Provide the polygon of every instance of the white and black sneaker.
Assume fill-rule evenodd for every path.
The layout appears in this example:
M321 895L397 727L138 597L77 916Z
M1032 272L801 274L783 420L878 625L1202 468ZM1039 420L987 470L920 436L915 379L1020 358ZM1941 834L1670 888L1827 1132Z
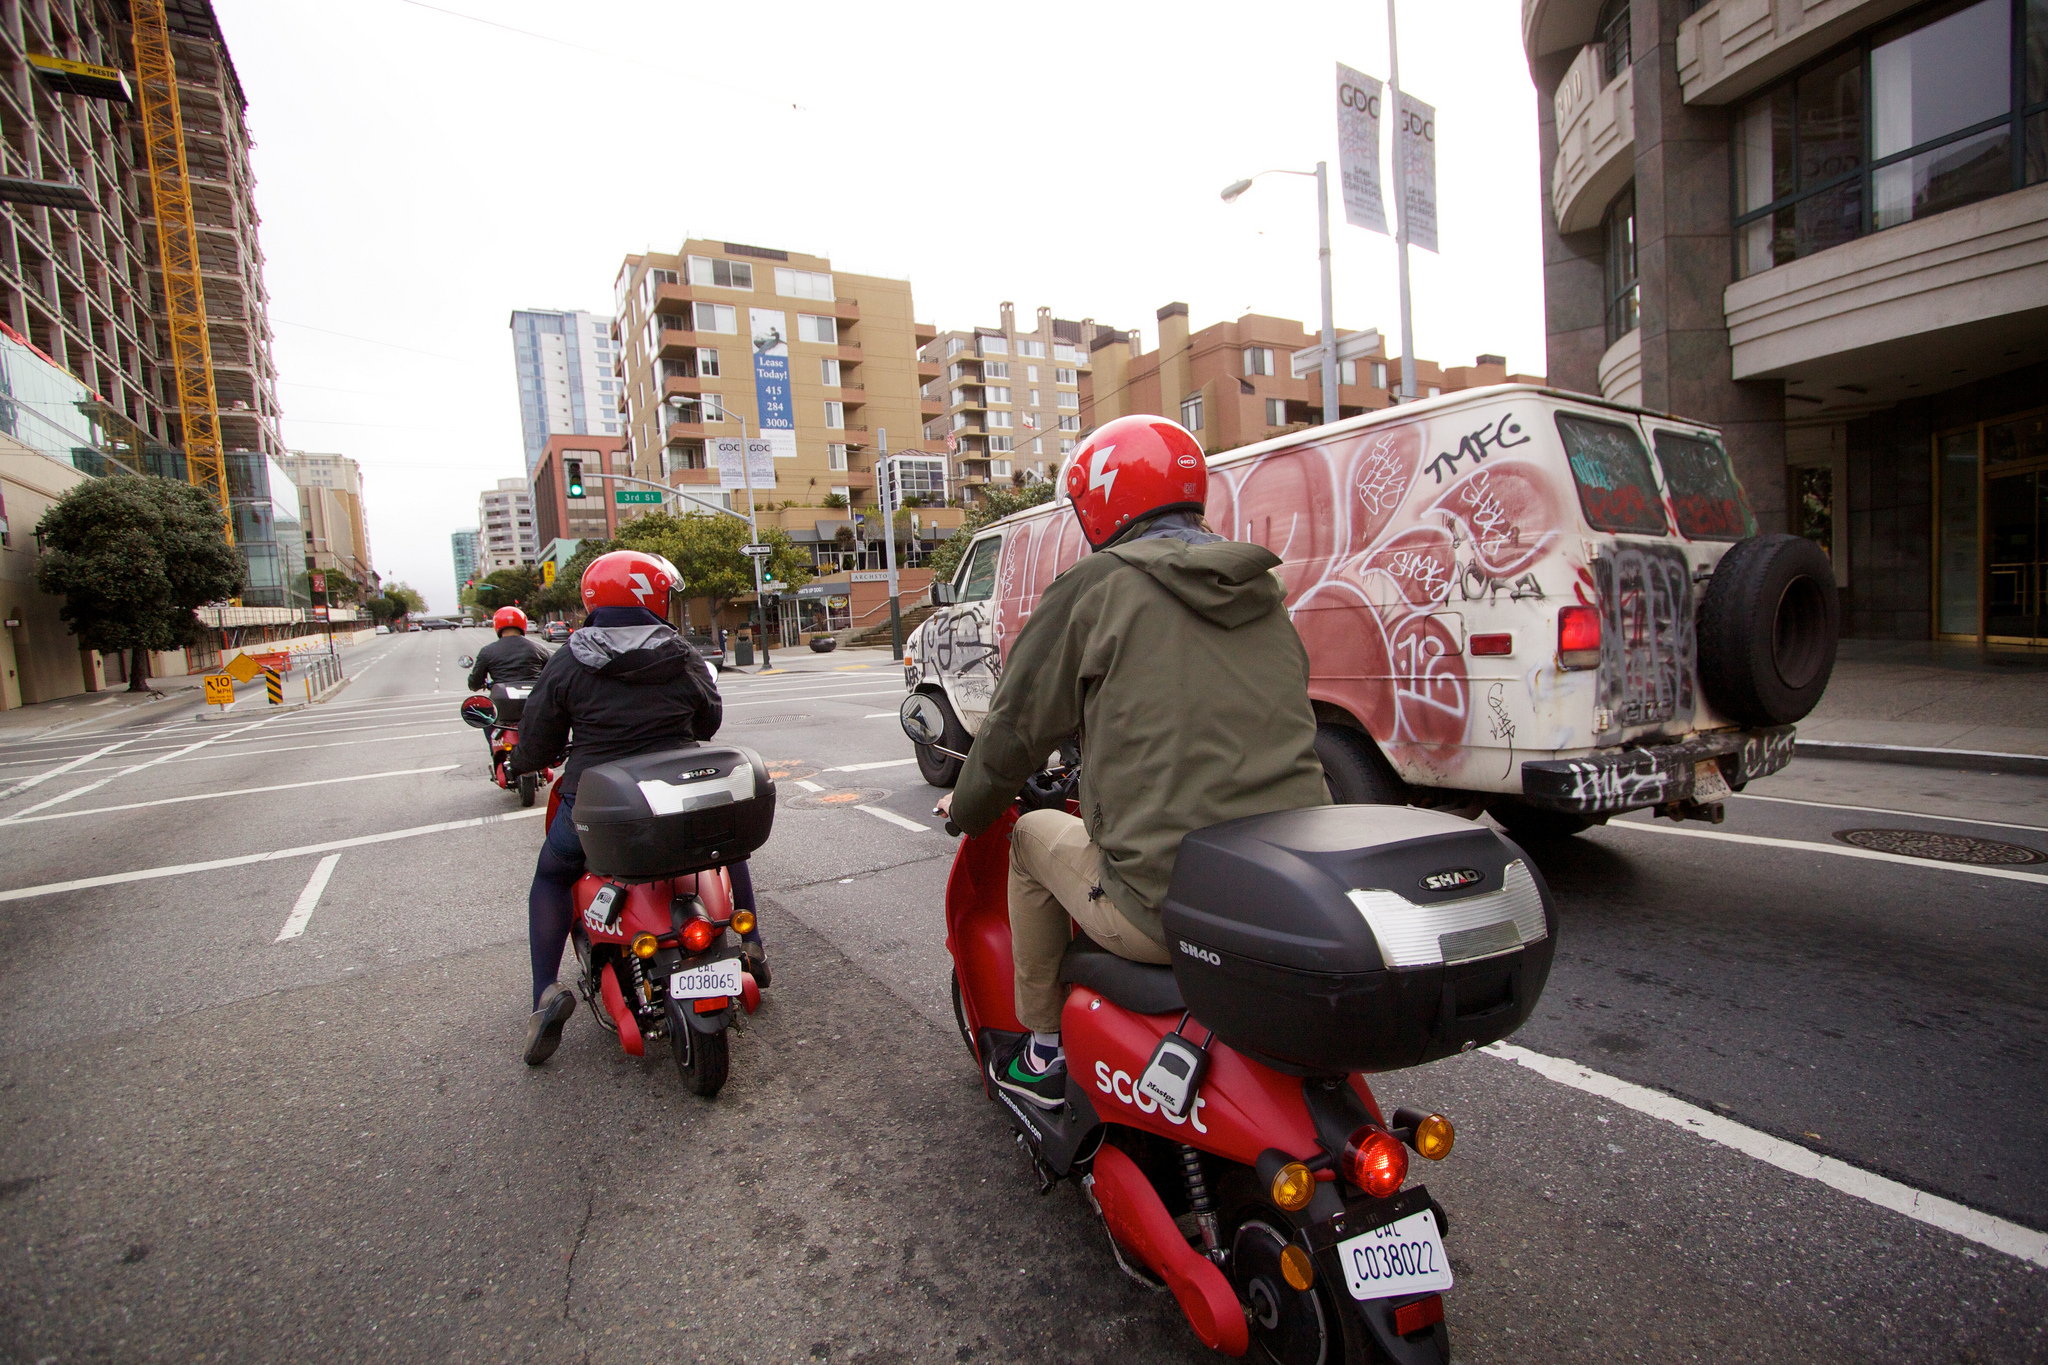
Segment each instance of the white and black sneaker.
M524 1059L529 1066L537 1066L549 1058L558 1047L564 1025L574 1012L576 1004L574 993L558 982L543 989L539 1005L530 1016Z
M989 1064L988 1075L993 1084L1045 1110L1056 1110L1065 1107L1067 1069L1063 1053L1048 1062L1033 1053L1033 1037L1027 1033L1011 1048L993 1055Z

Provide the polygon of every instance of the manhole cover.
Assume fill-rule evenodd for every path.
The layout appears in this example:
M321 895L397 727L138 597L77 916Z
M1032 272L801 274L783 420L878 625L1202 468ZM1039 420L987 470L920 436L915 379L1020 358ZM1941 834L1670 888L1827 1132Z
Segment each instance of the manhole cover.
M817 764L808 761L788 759L771 759L763 759L771 780L781 783L811 777L817 770Z
M805 794L800 788L781 798L781 804L792 809L842 809L875 802L884 798L889 794L882 789L866 788L845 788Z
M2024 865L2048 863L2048 854L2029 847L1966 836L1911 829L1856 829L1836 832L1835 837L1853 846L1905 856L1955 863L1983 865Z

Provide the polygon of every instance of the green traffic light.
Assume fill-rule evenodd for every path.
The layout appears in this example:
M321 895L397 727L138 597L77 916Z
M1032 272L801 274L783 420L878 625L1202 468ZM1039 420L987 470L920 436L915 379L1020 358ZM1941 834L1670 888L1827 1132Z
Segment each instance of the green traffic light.
M581 471L581 461L565 461L565 466L568 496L579 498L584 497L584 488Z

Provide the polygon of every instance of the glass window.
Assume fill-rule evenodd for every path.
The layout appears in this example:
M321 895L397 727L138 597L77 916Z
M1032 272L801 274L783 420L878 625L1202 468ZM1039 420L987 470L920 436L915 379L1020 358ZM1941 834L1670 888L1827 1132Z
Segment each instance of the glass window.
M820 315L798 314L798 341L825 344L837 344L836 318Z
M993 386L985 389L985 398L988 403L999 404L1009 404L1011 400L1011 391L1008 387L998 386Z
M1007 355L1009 351L1008 341L1005 337L995 336L980 336L978 340L979 344L979 353L983 355Z
M832 275L825 272L810 272L778 267L775 271L775 289L777 294L786 297L830 301L835 298Z
M1063 385L1073 385L1077 383L1077 370L1070 368L1055 368L1055 383Z
M1340 385L1352 386L1357 384L1357 362L1350 360L1343 360L1338 363Z
M844 407L841 402L833 401L824 402L825 424L827 428L839 429L844 427Z
M698 348L696 352L698 375L705 377L720 377L719 350L712 348Z
M841 381L840 363L838 359L828 357L820 360L821 382L827 386L839 386Z
M1655 453L1681 534L1696 540L1737 540L1755 533L1754 520L1723 448L1716 442L1705 437L1659 429L1653 434Z
M1005 362L989 362L983 366L983 379L1003 379L1007 380L1010 376L1009 364Z
M1598 531L1662 535L1668 530L1659 496L1641 440L1633 429L1625 425L1562 412L1556 419L1588 524Z
M1018 354L1025 357L1044 358L1046 353L1044 343L1036 340L1021 340L1018 345Z
M1640 294L1637 265L1634 188L1632 183L1609 207L1606 214L1606 272L1607 290L1606 339L1610 347L1639 325Z
M1243 349L1244 374L1249 375L1270 376L1275 372L1272 348L1248 347Z
M1059 429L1066 431L1080 431L1080 420L1077 415L1062 415L1059 419ZM1197 419L1199 417L1199 398L1195 403Z
M847 448L845 444L834 443L828 445L828 470L843 471L847 469Z
M1026 380L1030 383L1037 383L1039 380L1039 366L1035 365L1026 365Z
M730 305L714 304L700 301L693 304L695 330L708 332L729 334L736 333L736 310Z
M1001 545L1001 536L991 536L975 542L962 569L961 586L957 596L957 601L968 602L986 600L992 595L996 581Z
M691 285L749 290L753 289L752 268L750 264L719 259L691 256L687 261ZM656 272L669 274L673 282L673 272Z
M1265 421L1268 426L1282 426L1287 424L1285 400L1277 398L1266 398L1265 402L1266 414Z
M1973 429L1939 437L1940 556L1940 633L1975 636L1979 630L1979 455L1977 431Z
M1181 425L1190 431L1200 431L1202 427L1202 397L1198 394L1184 399L1181 405ZM1062 426L1067 422L1063 417Z
M1063 409L1078 409L1078 392L1057 392L1056 397L1056 406Z
M1602 44L1602 72L1606 82L1611 82L1632 64L1632 38L1629 0L1606 0L1596 21L1596 41Z

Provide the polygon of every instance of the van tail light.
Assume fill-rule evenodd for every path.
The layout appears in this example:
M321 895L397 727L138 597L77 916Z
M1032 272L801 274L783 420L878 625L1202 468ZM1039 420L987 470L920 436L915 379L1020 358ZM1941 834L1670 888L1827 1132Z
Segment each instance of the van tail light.
M1513 653L1512 633L1488 633L1468 636L1468 652L1476 656L1509 656Z
M1564 669L1584 669L1597 667L1601 659L1601 624L1598 609L1592 606L1573 605L1561 608L1558 617L1559 644L1558 649L1560 667Z
M1433 1295L1398 1307L1394 1313L1395 1332L1399 1335L1406 1336L1441 1323L1444 1319L1444 1310L1441 1295Z
M1372 1197L1387 1198L1400 1190L1407 1174L1407 1152L1403 1144L1384 1129L1369 1125L1354 1132L1346 1144L1341 1161L1341 1170L1350 1182Z

